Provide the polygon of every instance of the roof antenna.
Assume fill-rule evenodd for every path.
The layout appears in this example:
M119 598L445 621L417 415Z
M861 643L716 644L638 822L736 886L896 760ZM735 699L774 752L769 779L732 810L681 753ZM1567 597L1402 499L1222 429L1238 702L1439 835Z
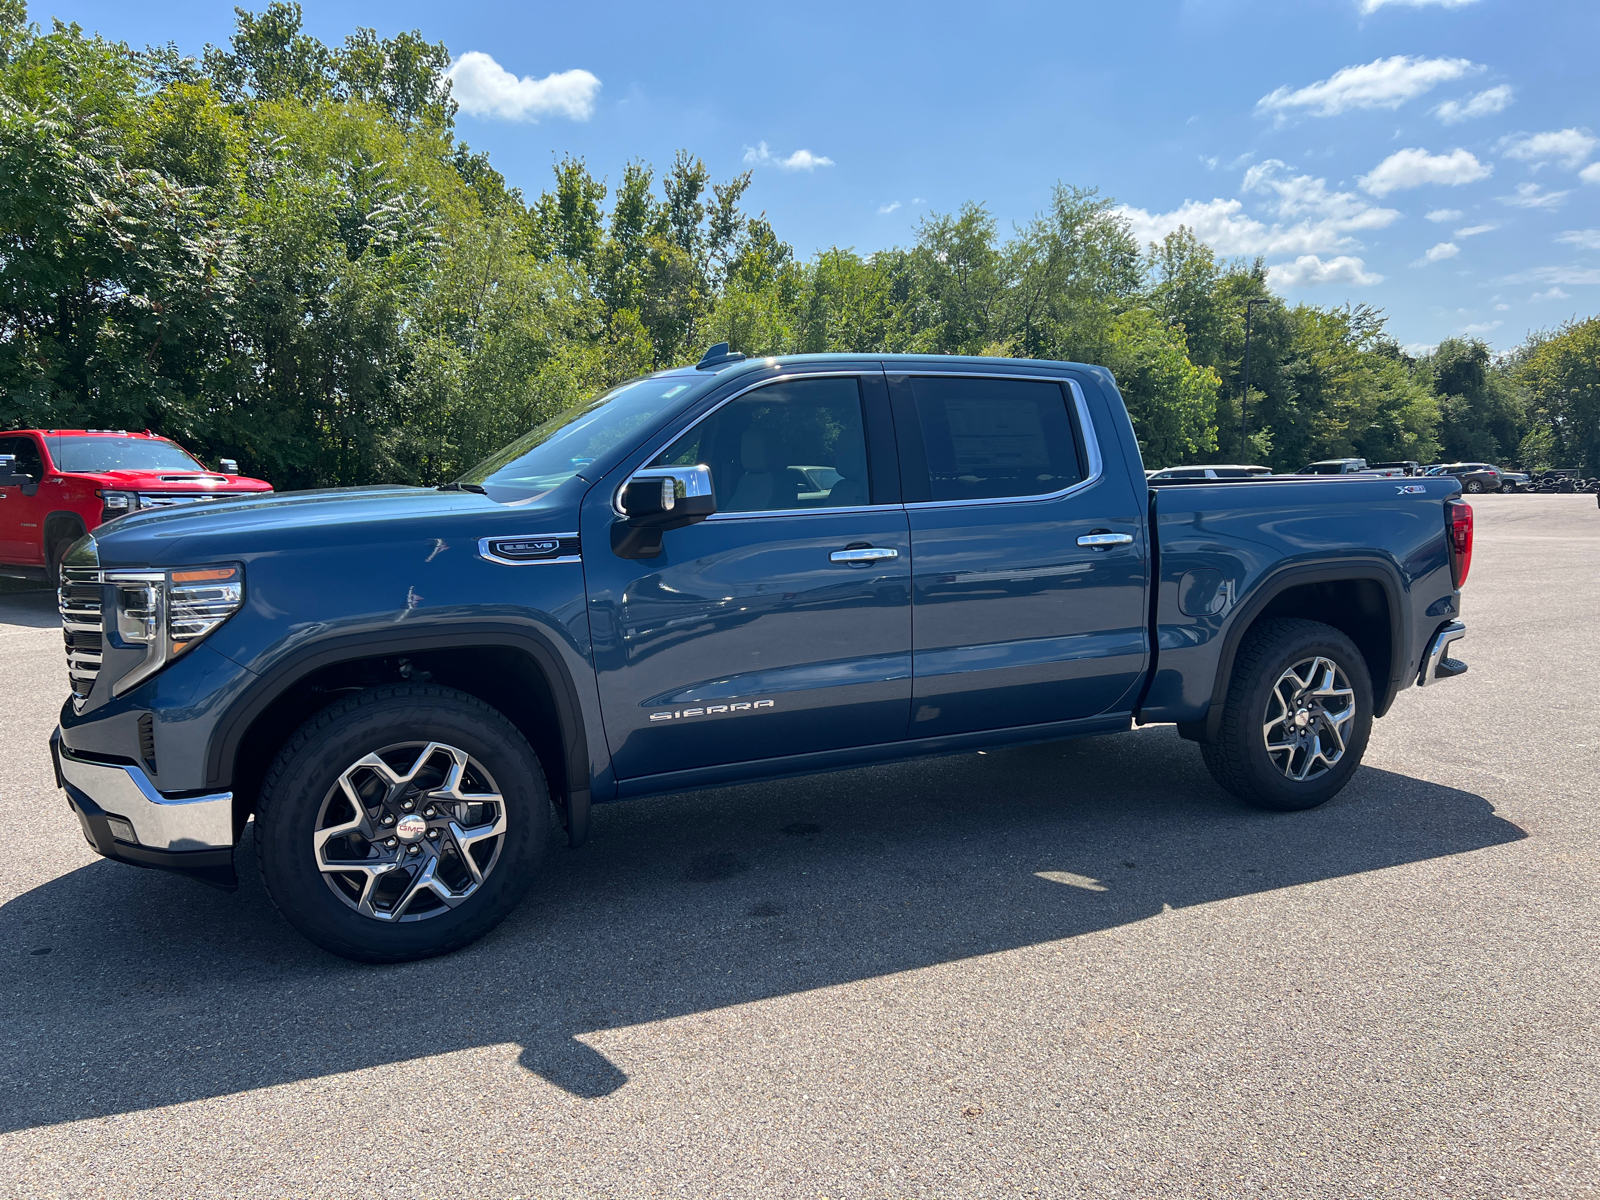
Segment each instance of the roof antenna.
M727 364L743 361L746 357L743 353L730 350L729 342L719 342L709 347L705 352L696 369L702 370L713 369Z

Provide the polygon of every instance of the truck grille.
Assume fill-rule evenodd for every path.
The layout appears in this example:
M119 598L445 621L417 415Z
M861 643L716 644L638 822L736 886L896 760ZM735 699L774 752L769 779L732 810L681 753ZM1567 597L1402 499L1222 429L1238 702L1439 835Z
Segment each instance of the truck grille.
M95 568L63 567L59 598L70 685L75 704L80 709L87 700L101 666L103 638L102 613L102 589L100 572Z
M139 493L139 507L143 509L168 507L185 504L226 500L261 495L266 493L248 492L143 492Z

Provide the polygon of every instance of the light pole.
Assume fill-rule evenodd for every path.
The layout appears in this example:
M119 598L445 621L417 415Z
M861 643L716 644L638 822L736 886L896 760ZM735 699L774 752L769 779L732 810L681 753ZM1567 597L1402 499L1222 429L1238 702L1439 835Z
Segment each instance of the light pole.
M1256 298L1246 301L1246 332L1243 363L1243 393L1241 399L1241 459L1245 456L1247 444L1247 430L1248 398L1250 374L1250 340L1254 306L1271 303L1267 298Z

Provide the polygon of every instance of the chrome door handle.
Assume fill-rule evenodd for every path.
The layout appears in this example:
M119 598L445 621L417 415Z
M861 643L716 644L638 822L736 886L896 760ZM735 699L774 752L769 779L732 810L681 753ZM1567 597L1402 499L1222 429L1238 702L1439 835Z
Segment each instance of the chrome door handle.
M1132 534L1122 533L1097 532L1077 537L1077 545L1085 547L1108 548L1114 546L1131 544L1134 540Z
M864 564L898 558L898 550L891 548L864 547L833 551L830 555L830 561L836 563L859 563Z

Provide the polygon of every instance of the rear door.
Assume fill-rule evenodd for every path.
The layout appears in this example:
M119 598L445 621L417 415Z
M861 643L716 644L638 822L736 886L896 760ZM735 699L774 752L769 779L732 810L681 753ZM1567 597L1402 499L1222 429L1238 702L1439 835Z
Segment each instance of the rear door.
M1078 719L1130 706L1147 659L1144 491L1133 487L1119 451L1107 464L1082 387L1065 377L1007 377L970 373L889 373L911 536L913 567L913 738Z
M801 374L761 382L706 414L649 461L652 466L708 465L712 473L718 513L701 523L665 532L658 559L621 559L610 549L616 479L592 490L584 503L582 537L596 669L608 743L619 779L901 740L906 736L911 692L910 546L906 513L899 503L892 430L881 369Z

